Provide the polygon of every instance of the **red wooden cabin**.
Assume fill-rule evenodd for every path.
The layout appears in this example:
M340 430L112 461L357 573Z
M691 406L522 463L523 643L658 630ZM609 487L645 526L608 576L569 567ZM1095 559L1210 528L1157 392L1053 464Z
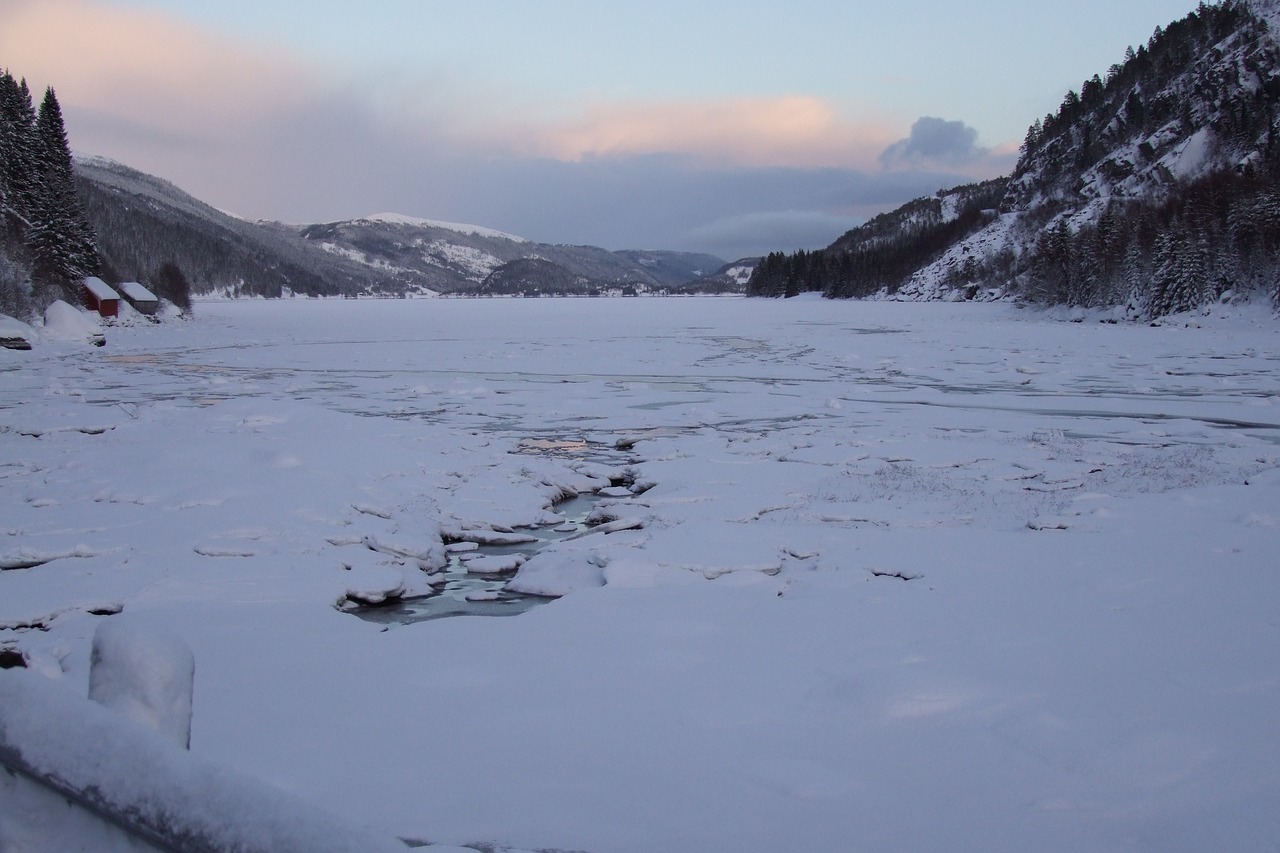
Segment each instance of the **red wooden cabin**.
M83 283L83 291L85 303L88 308L97 312L103 317L118 317L120 297L116 291L100 278L91 276L85 279Z

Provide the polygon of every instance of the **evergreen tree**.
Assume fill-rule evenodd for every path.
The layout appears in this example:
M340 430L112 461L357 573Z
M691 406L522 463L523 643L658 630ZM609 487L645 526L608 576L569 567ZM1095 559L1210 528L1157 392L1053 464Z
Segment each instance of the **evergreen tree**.
M1034 154L1038 148L1042 139L1043 133L1043 127L1041 119L1037 119L1029 128L1020 149L1022 155Z
M1209 254L1207 244L1202 237L1188 234L1182 224L1176 222L1169 232L1161 236L1157 249L1156 268L1152 283L1153 291L1148 313L1153 318L1192 310L1208 301L1211 290L1209 284Z
M7 117L7 111L4 107L7 88L6 84L0 79L0 214L4 213L8 206L9 191L6 170L14 151L14 146L9 133L9 121ZM4 77L10 77L6 71Z
M1159 238L1151 284L1151 295L1147 306L1149 316L1155 318L1171 313L1171 306L1176 303L1176 294L1179 287L1180 259L1180 238L1172 233L1165 233Z
M1140 239L1135 234L1128 243L1117 282L1118 294L1131 316L1140 316L1148 313L1149 287L1150 272L1148 266L1148 256L1143 250Z
M39 169L35 136L36 115L25 79L19 82L6 70L0 77L0 153L4 154L0 162L0 184L3 188L3 208L7 218L19 227L26 227L39 189Z
M186 276L179 266L172 261L166 261L156 273L153 279L151 288L157 296L169 300L185 314L191 314L191 286Z
M32 251L37 280L43 284L68 286L97 271L98 261L94 238L76 193L72 159L60 107L53 89L48 88L40 107L35 124L36 159L41 179L41 191L36 197L31 216L28 243Z

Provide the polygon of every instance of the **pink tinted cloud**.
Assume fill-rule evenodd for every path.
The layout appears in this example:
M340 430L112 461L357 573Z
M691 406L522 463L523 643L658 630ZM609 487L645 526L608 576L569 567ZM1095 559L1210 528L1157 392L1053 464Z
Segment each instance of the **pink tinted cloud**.
M417 214L522 226L512 186L539 187L537 197L524 200L534 223L543 222L550 174L556 191L577 180L586 224L565 218L566 235L597 225L600 205L621 197L617 188L598 189L601 160L627 161L622 173L656 181L654 206L670 219L672 199L681 199L678 208L706 209L708 222L778 204L776 177L754 167L839 168L863 176L898 174L881 163L881 154L907 135L907 119L841 107L812 96L746 97L699 101L598 103L555 113L552 104L520 111L476 81L425 81L411 68L392 81L367 69L344 69L345 78L281 49L203 30L162 12L116 7L99 0L0 0L0 62L29 80L38 95L46 84L56 86L75 150L108 156L172 181L206 201L249 216L320 222L398 205ZM809 199L793 198L787 206L832 208L830 183L824 177ZM677 169L644 162L645 155L676 155ZM727 183L716 178L735 166L743 171ZM763 228L759 221L735 222L735 227ZM448 204L462 204L469 213L454 213ZM921 164L907 161L903 171L919 170ZM586 198L597 190L609 199Z
M861 111L857 119L820 98L803 94L696 101L595 103L564 119L537 110L514 118L485 114L485 98L467 98L402 81L402 87L431 102L425 113L395 108L395 97L380 107L354 85L340 85L323 71L286 52L207 32L162 12L109 6L95 0L0 0L0 60L39 89L54 84L68 116L84 118L77 130L77 148L125 157L129 144L151 152L174 147L242 154L247 143L322 146L323 141L290 139L300 126L325 124L322 115L341 116L368 138L384 133L430 150L488 154L502 159L534 157L577 163L589 158L676 154L710 167L832 167L876 171L884 165L880 155L904 137L904 118Z
M0 4L0 59L38 88L53 84L70 119L81 116L76 147L127 158L127 145L153 153L165 149L241 151L250 139L278 141L288 137L298 114L341 113L363 126L365 133L397 133L435 151L484 152L502 158L539 157L578 163L585 158L676 153L713 166L874 167L878 155L902 133L882 117L856 123L838 114L828 102L806 95L693 102L596 104L565 120L534 112L516 119L484 115L483 99L461 100L439 92L447 105L418 86L415 95L430 100L432 108L418 121L413 110L382 109L351 87L342 87L295 56L204 31L158 11L107 6L93 0L3 0Z
M805 95L760 98L738 98L695 102L599 104L587 108L577 117L565 120L537 122L534 126L500 132L502 136L517 140L532 154L572 162L594 157L679 153L716 166L771 167L872 167L881 151L901 135L888 120L878 117L856 122L843 117L825 100Z
M17 76L26 76L36 89L53 84L64 107L81 107L111 114L136 127L151 127L172 134L175 128L205 131L247 120L304 88L308 72L300 63L246 48L229 39L210 35L166 15L144 10L105 7L88 0L5 0L0 6L0 56Z
M285 218L347 212L350 194L375 177L356 153L377 148L385 136L373 112L352 92L287 52L204 31L161 12L113 7L95 0L0 0L0 58L17 76L25 76L38 97L45 84L56 89L75 151L106 156L172 181L205 201L249 216ZM332 180L316 181L316 174L334 174Z

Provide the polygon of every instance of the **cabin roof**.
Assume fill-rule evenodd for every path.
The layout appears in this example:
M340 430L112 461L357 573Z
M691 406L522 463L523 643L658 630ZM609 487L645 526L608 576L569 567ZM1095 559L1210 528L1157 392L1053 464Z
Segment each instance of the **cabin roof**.
M129 299L133 301L144 302L154 302L159 300L154 294L141 284L137 282L122 282L119 286L120 291Z
M84 279L84 286L99 300L120 299L119 294L103 280L97 277L91 276Z

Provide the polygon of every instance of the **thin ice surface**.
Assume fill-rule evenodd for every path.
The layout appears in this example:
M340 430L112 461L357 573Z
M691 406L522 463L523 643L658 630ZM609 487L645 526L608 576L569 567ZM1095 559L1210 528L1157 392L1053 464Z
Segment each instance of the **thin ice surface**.
M0 643L20 647L30 666L83 692L93 626L114 608L148 615L190 643L198 666L191 749L405 838L589 851L843 849L1270 849L1279 833L1280 764L1273 727L1279 712L1280 349L1273 315L1238 309L1155 328L1066 322L1008 306L906 305L786 300L585 300L237 303L199 306L197 323L113 329L110 345L0 353L0 559L55 558L0 575ZM557 451L583 443L630 448L629 479L653 488L596 506L608 531L554 542L527 563L526 581L567 596L512 619L449 618L383 630L337 609L351 587L350 553L371 543L408 585L459 531L484 539L544 523L556 500L617 485L600 463Z

